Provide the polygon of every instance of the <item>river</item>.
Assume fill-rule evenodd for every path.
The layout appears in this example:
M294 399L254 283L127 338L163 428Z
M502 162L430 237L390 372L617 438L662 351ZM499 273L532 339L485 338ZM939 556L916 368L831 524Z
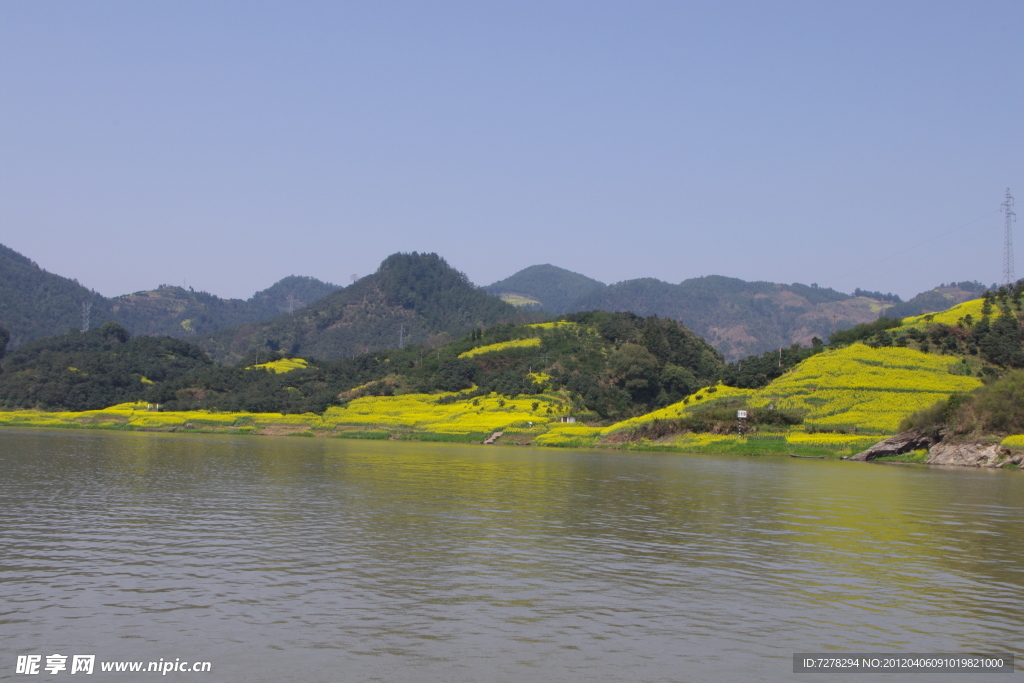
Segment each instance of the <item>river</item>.
M0 679L16 679L17 655L96 654L95 681L136 679L99 670L103 661L209 661L211 673L169 672L167 680L244 681L869 681L901 678L874 674L793 674L794 652L1016 652L1024 635L1024 472L891 466L833 461L272 437L243 437L6 429L0 435ZM944 680L1020 681L1020 673L940 677ZM69 670L25 680L64 680L70 674Z

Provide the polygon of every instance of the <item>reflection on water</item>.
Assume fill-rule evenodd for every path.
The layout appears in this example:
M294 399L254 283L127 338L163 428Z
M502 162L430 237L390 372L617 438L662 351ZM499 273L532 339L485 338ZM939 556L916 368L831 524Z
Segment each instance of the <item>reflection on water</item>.
M799 651L1014 652L1024 629L1021 509L1024 505L1024 473L944 470L777 458L663 455L289 438L227 437L6 430L0 433L0 647L0 678L13 677L16 654L96 653L98 660L211 660L215 675L169 674L183 680L308 681L629 681L792 680L791 653ZM875 680L869 676L804 675L809 680Z

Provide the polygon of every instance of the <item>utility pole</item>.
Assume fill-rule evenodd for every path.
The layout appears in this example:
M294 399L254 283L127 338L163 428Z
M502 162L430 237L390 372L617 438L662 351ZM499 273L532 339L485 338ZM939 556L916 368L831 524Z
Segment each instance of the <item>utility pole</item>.
M90 328L90 317L92 302L82 302L82 325L81 332L86 333Z
M1015 281L1013 247L1012 240L1012 224L1016 219L1016 215L1013 210L1014 200L1009 188L1007 188L1004 202L1001 207L1005 216L1005 234L1003 264L1003 277L1005 285L1012 285Z
M403 344L404 332L404 325L403 323L400 327L399 339L399 343L398 347L400 350L404 348Z

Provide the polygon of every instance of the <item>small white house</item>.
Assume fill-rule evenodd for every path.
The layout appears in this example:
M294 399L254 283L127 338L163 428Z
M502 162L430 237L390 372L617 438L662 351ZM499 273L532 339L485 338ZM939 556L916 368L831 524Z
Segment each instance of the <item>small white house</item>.
M577 419L573 416L563 416L559 419L561 423L575 423Z

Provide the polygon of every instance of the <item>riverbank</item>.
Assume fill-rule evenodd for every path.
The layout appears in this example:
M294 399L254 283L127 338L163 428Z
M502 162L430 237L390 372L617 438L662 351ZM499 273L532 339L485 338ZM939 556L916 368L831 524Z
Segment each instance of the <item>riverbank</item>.
M0 426L5 427L238 435L434 442L482 443L499 430L502 434L492 441L496 444L566 448L590 448L640 452L716 453L758 456L781 456L790 455L848 459L885 439L887 435L863 435L806 431L800 427L774 432L760 432L748 435L699 433L675 434L656 439L638 438L621 423L605 427L560 421L557 405L549 416L551 405L528 399L480 399L469 413L456 403L445 405L429 404L435 414L427 414L425 401L409 396L373 401L374 411L360 410L358 404L351 408L331 407L323 414L295 414L197 411L179 412L157 412L145 404L122 404L101 410L78 412L0 411ZM927 458L920 452L884 454L870 460L926 463ZM1024 452L1024 437L1015 436L995 445L1010 453ZM1002 458L1004 465L1017 466L1013 458Z

